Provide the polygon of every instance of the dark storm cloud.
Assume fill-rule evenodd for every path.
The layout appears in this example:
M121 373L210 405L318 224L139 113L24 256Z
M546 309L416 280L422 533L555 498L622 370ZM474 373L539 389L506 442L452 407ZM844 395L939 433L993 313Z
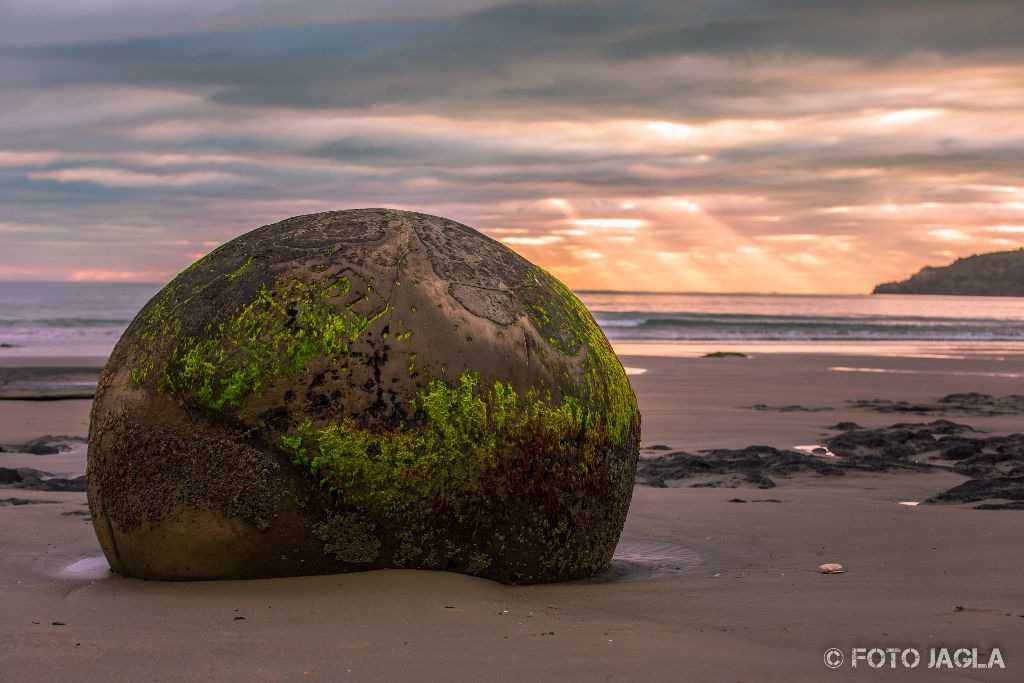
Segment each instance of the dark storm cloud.
M1018 3L1001 0L974 2L877 2L873 0L849 3L784 2L727 3L724 7L706 3L527 3L504 5L460 16L214 32L86 44L8 49L19 60L34 60L36 68L8 70L3 78L10 86L41 78L53 84L76 82L197 88L219 102L251 106L336 107L355 109L375 107L422 107L432 111L484 112L516 109L527 115L553 112L636 114L658 112L685 117L715 117L736 109L744 98L760 99L798 89L783 78L752 82L741 73L674 72L671 68L652 68L652 60L688 56L715 57L743 64L765 59L843 58L877 65L926 53L968 59L994 54L1024 56L1024 15Z
M653 27L609 46L609 54L632 58L658 56L675 53L712 53L754 58L768 54L847 58L872 63L882 63L923 51L949 56L959 56L1000 51L1021 55L1023 22L1019 4L1013 0L970 2L931 0L860 0L852 2L817 2L813 0L796 0L788 2L769 2L723 3L719 8L690 14L664 25Z

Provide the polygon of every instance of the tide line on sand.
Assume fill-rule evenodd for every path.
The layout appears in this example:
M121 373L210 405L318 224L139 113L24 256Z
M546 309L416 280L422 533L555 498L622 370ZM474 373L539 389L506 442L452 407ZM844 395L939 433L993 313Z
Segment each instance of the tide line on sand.
M893 374L909 374L913 375L924 374L958 376L976 376L1010 378L1019 378L1024 377L1024 373L1010 373L967 371L914 370L861 367L833 366L828 368L830 371L839 372L853 372L870 373Z

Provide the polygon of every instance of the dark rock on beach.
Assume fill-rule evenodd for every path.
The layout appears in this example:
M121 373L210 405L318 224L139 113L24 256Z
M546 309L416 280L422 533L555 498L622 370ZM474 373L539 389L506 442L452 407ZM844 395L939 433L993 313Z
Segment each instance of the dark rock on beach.
M252 231L219 247L180 274L147 304L122 336L99 380L91 421L88 461L89 495L99 540L112 569L125 575L167 579L270 577L401 567L457 571L509 583L532 583L585 577L608 568L629 508L639 448L639 412L629 381L611 347L584 306L561 282L503 245L464 225L427 214L381 209L361 209L296 217Z
M833 411L832 407L807 407L799 405L771 406L764 404L757 404L745 407L752 410L763 411L780 412L784 413L793 412L804 412L811 413Z
M990 416L1024 414L1024 395L1011 395L999 397L973 392L946 395L932 403L915 403L882 399L861 399L848 402L852 407L884 413L903 413L919 415L935 415L954 414L974 416Z
M0 452L17 453L26 453L36 455L51 455L72 450L72 444L83 444L87 440L79 437L61 435L59 436L45 435L20 444L0 444Z
M35 469L25 468L16 468L16 469L0 467L0 487L26 490L68 492L84 492L86 488L86 476L81 476L71 479L55 477L49 473Z
M973 479L926 500L930 503L969 503L996 499L1017 502L1024 502L1024 475L1009 477L995 477L987 479Z
M36 455L45 455L56 454L60 452L60 449L56 446L45 444L39 444L35 445L29 445L21 452L24 452Z
M803 472L824 476L837 476L853 471L880 473L898 471L921 471L950 470L973 479L929 499L927 503L970 503L986 501L980 509L1018 509L1024 498L1024 434L986 436L969 426L941 419L926 423L900 423L881 429L865 429L852 423L841 423L833 428L848 424L853 427L825 441L834 458L825 452L812 454L782 450L767 446L753 446L738 450L718 449L692 454L681 451L666 455L643 457L638 466L639 483L663 488L670 482L693 481L692 487L734 487L748 484L767 489L776 485L775 479Z
M875 455L892 460L904 460L910 457L936 450L938 446L937 437L954 435L975 431L971 427L946 420L937 420L932 422L919 424L899 423L886 428L851 430L825 440L826 444L835 454L846 458Z
M945 420L937 420L926 424L901 423L885 429L846 432L826 441L833 452L845 458L853 456L863 458L876 457L882 461L927 462L933 466L951 470L972 479L946 492L929 498L928 503L966 503L990 500L1024 500L1024 433L1001 436L985 436L968 426ZM985 509L1014 509L997 503Z
M986 503L974 506L974 509L983 510L1024 510L1024 501L1014 501L1016 502L1002 503Z
M56 500L26 499L18 498L4 498L0 500L0 506L19 506L41 504L56 504L60 502Z
M720 486L731 487L743 484L753 485L759 488L771 488L777 485L771 477L786 476L801 472L812 472L825 476L838 476L845 472L828 460L793 451L786 451L767 446L751 446L741 450L715 449L693 454L681 451L658 457L642 458L638 465L638 476L641 483L657 487L665 487L669 481L678 481L696 478L711 479L699 482L702 486ZM716 478L709 475L740 475Z
M771 479L762 472L760 471L750 471L745 476L745 480L761 489L775 488L778 485Z

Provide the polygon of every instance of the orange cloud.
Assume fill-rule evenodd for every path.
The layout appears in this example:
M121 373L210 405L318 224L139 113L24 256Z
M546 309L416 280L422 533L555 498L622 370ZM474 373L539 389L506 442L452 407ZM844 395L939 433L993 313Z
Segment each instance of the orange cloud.
M124 271L102 270L76 270L66 275L64 280L75 282L164 282L170 275L165 271Z

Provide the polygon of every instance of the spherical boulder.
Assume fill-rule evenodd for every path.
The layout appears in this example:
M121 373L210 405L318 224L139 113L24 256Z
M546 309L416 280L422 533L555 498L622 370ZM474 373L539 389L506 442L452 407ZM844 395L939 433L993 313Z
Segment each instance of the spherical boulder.
M116 346L100 378L91 417L88 460L88 496L97 535L112 569L124 575L160 579L275 577L395 567L454 570L509 583L545 582L587 576L608 567L629 507L637 458L640 421L634 394L617 357L581 302L559 280L483 234L451 220L400 210L362 209L301 216L256 229L212 251L175 278L142 309Z

